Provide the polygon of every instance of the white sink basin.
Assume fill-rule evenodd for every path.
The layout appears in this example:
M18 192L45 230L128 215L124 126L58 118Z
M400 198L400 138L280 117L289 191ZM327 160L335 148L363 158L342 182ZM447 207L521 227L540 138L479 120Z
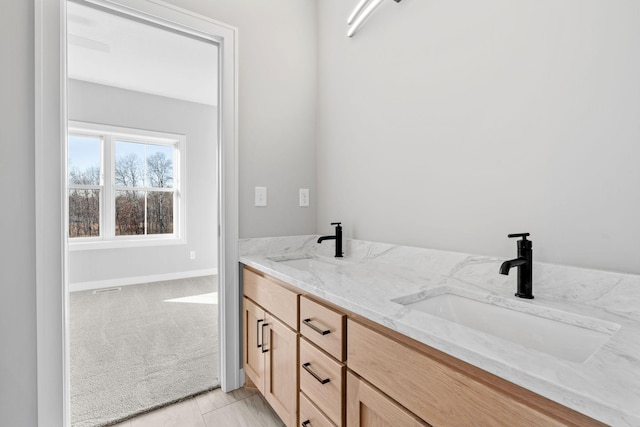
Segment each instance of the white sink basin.
M531 302L523 302L492 295L477 294L448 286L435 295L416 294L400 298L392 301L404 305L411 310L417 310L548 354L573 362L583 362L603 346L621 326L610 322L544 307Z
M277 262L282 265L284 265L298 269L308 271L313 270L334 269L337 267L350 264L350 262L336 259L321 257L310 255L301 255L303 256L272 257L267 259Z

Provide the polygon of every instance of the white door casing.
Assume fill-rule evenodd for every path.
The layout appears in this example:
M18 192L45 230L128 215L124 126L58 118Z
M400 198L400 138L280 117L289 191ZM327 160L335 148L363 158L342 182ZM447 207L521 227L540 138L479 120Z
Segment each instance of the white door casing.
M35 0L35 90L36 260L37 346L37 389L38 427L50 427L69 426L69 397L68 286L65 274L67 270L67 239L65 182L67 102L66 95L66 0ZM239 388L244 380L240 364L240 315L238 249L238 158L237 135L237 29L158 0L84 0L94 4L214 41L219 45L219 88L218 195L219 239L220 375L222 390L229 391Z

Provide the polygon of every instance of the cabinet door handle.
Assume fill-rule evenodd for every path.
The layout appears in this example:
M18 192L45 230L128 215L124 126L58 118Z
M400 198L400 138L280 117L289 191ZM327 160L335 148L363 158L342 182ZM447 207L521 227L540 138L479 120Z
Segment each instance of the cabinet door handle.
M264 321L263 319L259 319L258 321L257 319L256 332L257 348L261 348L262 346L261 342L260 341L260 323Z
M326 384L326 383L330 382L330 378L327 378L323 379L308 366L312 365L308 362L302 365L303 368L310 374L319 382L322 384Z
M306 325L316 332L322 335L326 335L330 333L332 331L328 330L324 330L318 327L311 323L311 319L309 317L308 319L304 319L303 322Z
M311 425L311 424L310 420L305 420L307 421L303 421L301 424L302 427L306 427Z
M270 325L267 323L263 323L261 326L262 343L262 347L261 352L264 353L268 352L269 351L264 343L264 327Z

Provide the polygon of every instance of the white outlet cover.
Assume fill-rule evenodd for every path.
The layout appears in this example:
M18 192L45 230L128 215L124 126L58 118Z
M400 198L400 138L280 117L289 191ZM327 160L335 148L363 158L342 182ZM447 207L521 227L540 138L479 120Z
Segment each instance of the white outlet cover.
M265 187L255 187L255 206L258 207L266 207L267 205L267 188Z
M299 190L299 206L302 207L309 207L309 201L310 203L309 196L309 189L301 188Z

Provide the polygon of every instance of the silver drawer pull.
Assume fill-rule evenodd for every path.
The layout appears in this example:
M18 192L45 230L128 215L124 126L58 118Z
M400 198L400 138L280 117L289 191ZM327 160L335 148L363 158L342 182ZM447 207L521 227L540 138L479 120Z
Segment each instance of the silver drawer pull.
M322 378L312 370L308 367L311 365L308 361L301 366L319 382L324 385L325 384L329 382L330 382L330 378L326 378L324 379Z
M306 325L316 332L322 335L326 335L330 333L332 331L328 330L324 330L320 328L319 328L311 323L311 319L309 317L308 319L304 319L303 322Z

